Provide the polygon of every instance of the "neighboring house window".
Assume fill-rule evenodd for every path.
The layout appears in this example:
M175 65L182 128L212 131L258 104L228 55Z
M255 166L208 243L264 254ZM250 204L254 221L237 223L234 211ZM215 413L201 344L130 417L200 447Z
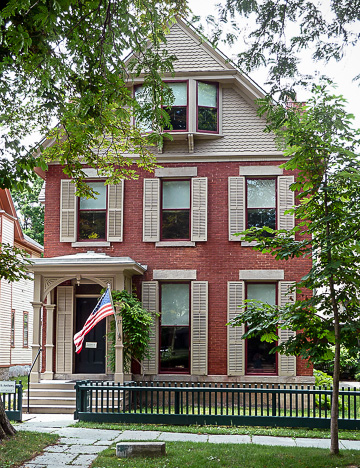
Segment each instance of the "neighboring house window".
M106 240L106 209L107 203L106 196L107 194L106 187L103 182L88 182L87 185L97 192L96 199L92 198L79 198L78 225L78 240Z
M11 314L11 347L15 347L15 311L16 310L12 309Z
M186 240L190 239L190 180L162 180L162 186L161 209L161 240L171 240L175 239L180 240Z
M150 89L140 85L135 87L134 91L135 99L141 106L145 106L150 105L152 101L150 93L151 91ZM150 109L146 109L142 111L141 116L137 114L136 121L139 126L143 131L148 132L152 131L152 123L150 118L146 115Z
M269 179L261 178L246 178L247 196L247 209L246 213L247 219L247 228L256 227L261 227L266 226L273 229L276 229L276 178Z
M201 132L207 132L218 133L218 85L213 83L197 82L197 130Z
M273 375L277 373L277 357L276 353L270 353L271 349L275 346L273 343L269 343L265 341L261 341L260 337L246 339L246 374L269 374ZM276 305L276 299L277 285L273 283L248 283L246 286L246 298L264 302L272 305Z
M28 347L28 312L24 312L23 315L23 347Z
M162 283L160 286L160 310L161 314L160 321L160 371L165 372L190 372L190 350L189 346L190 340L190 283Z
M173 128L168 127L164 130L177 131L187 131L188 127L187 126L188 117L187 119L188 111L188 86L187 82L176 82L172 83L166 83L171 88L174 98L174 100L171 107L165 107L170 119L170 123Z

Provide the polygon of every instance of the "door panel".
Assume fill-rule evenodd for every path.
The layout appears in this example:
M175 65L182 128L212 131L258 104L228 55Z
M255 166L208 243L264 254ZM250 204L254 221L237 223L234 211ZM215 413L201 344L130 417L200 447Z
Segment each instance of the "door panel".
M75 355L75 373L87 373L92 374L105 373L105 354L106 340L105 336L106 332L106 319L103 319L91 330L85 336L83 347L80 353ZM98 298L76 298L76 332L80 331L85 323L90 314L93 310L98 302ZM88 348L87 344L91 346L96 342L96 348Z

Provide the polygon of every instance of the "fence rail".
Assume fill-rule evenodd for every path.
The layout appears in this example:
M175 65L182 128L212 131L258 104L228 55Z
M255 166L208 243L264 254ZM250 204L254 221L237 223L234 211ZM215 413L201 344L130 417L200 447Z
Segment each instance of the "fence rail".
M333 390L320 387L254 385L214 385L162 384L132 383L128 385L82 381L76 383L76 411L74 415L79 420L129 423L188 424L253 425L324 428L330 427L330 410ZM360 391L356 389L341 389L339 399L339 429L360 429Z
M20 381L20 383L16 383L15 388L15 394L9 393L4 393L0 394L5 410L6 414L10 420L18 421L22 421L22 397L23 393L22 384Z

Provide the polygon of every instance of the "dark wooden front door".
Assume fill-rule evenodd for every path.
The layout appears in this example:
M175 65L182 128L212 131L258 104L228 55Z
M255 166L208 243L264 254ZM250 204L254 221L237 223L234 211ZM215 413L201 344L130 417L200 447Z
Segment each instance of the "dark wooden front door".
M75 373L85 373L94 374L105 373L105 356L106 340L105 336L106 332L106 319L102 319L85 337L83 347L80 353L75 355ZM80 331L85 323L90 314L93 310L98 302L98 298L76 298L76 332Z

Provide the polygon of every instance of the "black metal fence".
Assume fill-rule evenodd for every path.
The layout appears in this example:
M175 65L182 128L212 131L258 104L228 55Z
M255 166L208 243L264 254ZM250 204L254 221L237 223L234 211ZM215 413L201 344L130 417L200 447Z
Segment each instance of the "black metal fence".
M111 383L82 381L76 383L76 407L75 418L80 420L127 423L144 423L188 425L193 424L272 426L324 428L330 427L330 411L333 390L319 387L251 385L247 386L238 384L221 385L201 384L163 384L144 383L120 385ZM360 429L360 390L341 388L339 400L339 429Z
M5 410L7 415L10 420L18 421L22 421L22 399L23 391L21 382L15 384L15 393L4 393L0 394Z

